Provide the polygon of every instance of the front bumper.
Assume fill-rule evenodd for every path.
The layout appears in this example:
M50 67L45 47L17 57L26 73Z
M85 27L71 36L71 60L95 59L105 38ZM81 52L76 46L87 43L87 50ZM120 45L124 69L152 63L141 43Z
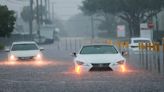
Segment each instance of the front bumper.
M31 57L17 57L17 61L30 61L35 60L34 56L29 56Z
M81 65L79 65L75 64L75 71L78 67L79 68L81 72L95 71L122 71L122 66L125 64L121 65L117 64L105 63L100 63L102 64L98 63L97 64L93 63L95 64Z
M14 57L12 60L9 56L8 59L8 61L41 61L43 59L41 58L37 58L34 56L28 56L26 57Z

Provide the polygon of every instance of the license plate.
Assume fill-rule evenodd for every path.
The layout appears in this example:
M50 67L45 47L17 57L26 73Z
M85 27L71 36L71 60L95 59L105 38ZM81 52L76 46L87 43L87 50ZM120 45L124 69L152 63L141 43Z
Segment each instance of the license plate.
M28 57L22 57L19 59L24 60L31 59Z
M103 64L99 64L98 67L103 67L104 65Z
M26 57L22 57L21 59L28 59Z

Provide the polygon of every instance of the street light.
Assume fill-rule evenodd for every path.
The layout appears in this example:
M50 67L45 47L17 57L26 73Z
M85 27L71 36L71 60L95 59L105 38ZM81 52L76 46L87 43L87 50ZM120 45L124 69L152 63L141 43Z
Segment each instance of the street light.
M92 14L91 17L91 36L93 40L95 37L95 36L94 33L95 35L94 28L94 18Z
M158 15L157 14L155 15L156 21L156 32L157 30L156 37L157 42L159 39L158 35L159 31L159 28L158 23L159 25L158 19Z

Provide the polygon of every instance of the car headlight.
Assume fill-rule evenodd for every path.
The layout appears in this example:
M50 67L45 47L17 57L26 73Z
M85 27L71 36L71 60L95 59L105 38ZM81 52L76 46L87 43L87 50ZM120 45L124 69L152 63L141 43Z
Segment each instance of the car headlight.
M117 64L122 65L126 62L123 60L121 60L117 62Z
M76 61L77 64L80 65L84 65L84 62L80 61Z
M43 58L42 57L41 53L38 53L35 57L35 59L39 60Z
M9 60L16 60L16 57L15 56L11 54L9 57Z

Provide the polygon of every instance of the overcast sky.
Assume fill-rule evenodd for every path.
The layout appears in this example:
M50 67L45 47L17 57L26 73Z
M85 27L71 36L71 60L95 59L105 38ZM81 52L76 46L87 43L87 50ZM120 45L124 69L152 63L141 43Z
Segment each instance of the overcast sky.
M78 9L81 4L81 1L83 0L50 0L55 2L55 11L58 16L62 17L62 19L67 19L71 16L76 14L80 12L80 10Z
M49 0L51 1L51 5L53 1L55 5L55 14L63 20L66 20L72 16L81 12L80 11L78 8L81 4L81 1L83 0ZM6 5L10 8L8 9L13 9L13 10L18 11L19 14L22 9L22 7L29 4L29 0L21 0L23 1L19 0L21 1L17 0L0 0L0 4L5 5Z

